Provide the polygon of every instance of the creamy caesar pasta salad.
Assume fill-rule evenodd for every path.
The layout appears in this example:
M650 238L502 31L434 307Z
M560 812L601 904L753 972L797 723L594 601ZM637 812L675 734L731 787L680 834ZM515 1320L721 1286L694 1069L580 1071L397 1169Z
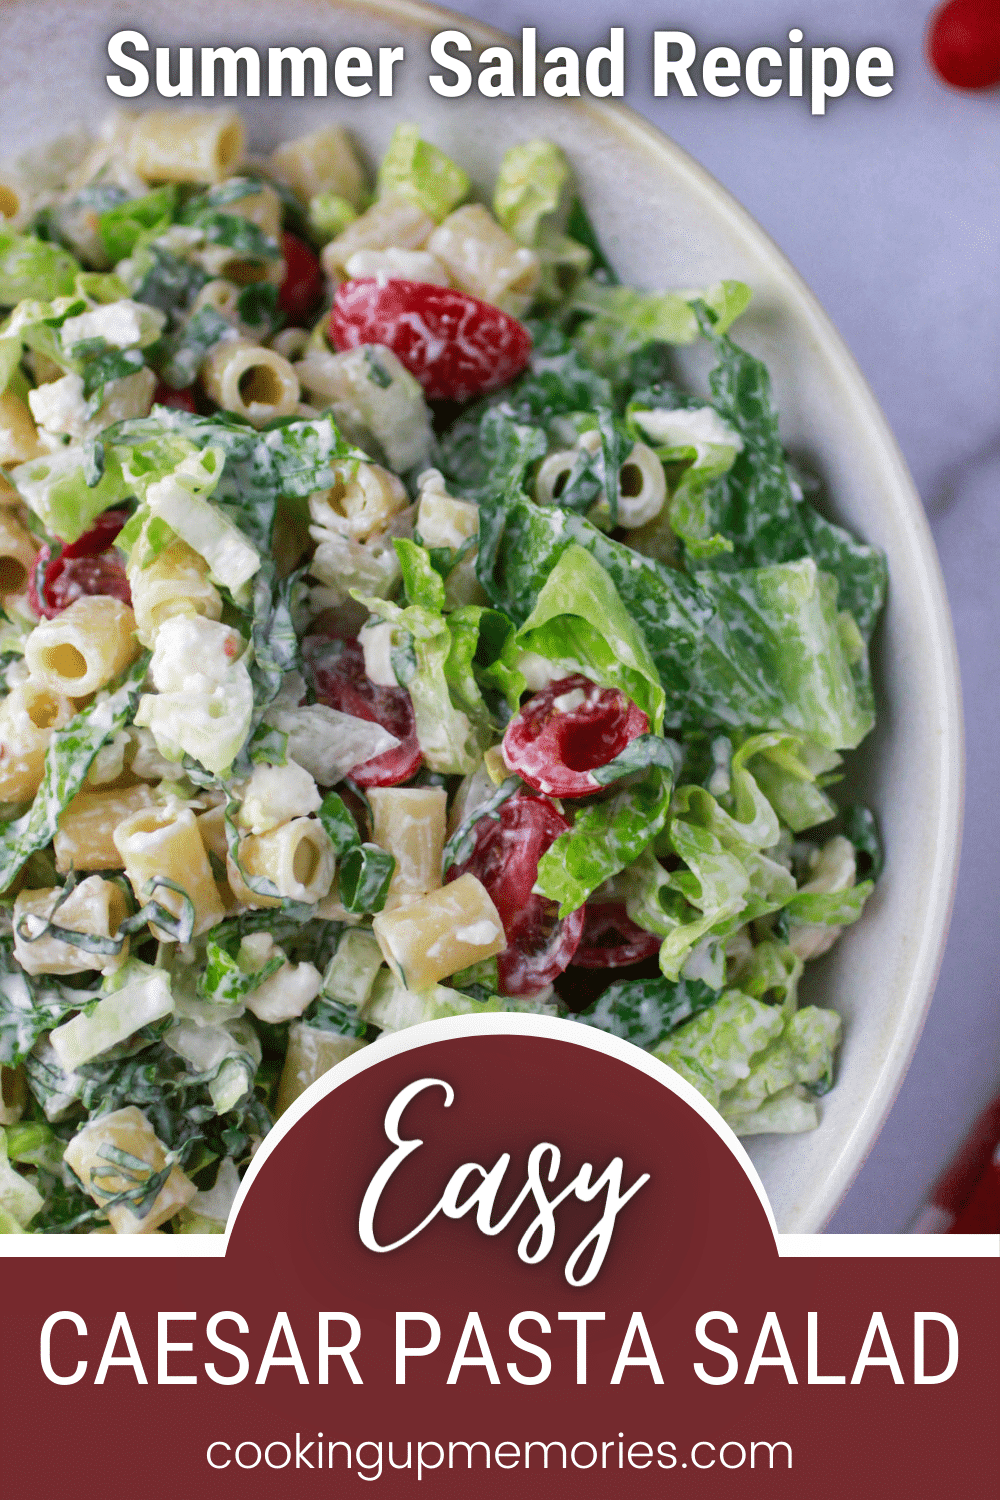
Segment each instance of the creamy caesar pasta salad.
M557 1016L628 1039L678 1071L743 1135L810 1130L834 1075L840 1016L797 1000L803 969L859 917L882 862L872 813L833 800L843 760L874 724L867 648L886 590L883 556L825 519L783 452L766 369L727 334L751 293L736 281L668 293L619 286L577 197L564 153L541 139L508 150L489 194L411 125L398 126L372 184L346 133L335 125L253 157L237 116L219 111L119 116L96 138L62 139L0 176L0 1063L0 1229L9 1233L221 1233L246 1164L275 1119L318 1077L383 1034L433 1018L514 1010ZM715 363L704 395L678 384L675 349L702 340Z

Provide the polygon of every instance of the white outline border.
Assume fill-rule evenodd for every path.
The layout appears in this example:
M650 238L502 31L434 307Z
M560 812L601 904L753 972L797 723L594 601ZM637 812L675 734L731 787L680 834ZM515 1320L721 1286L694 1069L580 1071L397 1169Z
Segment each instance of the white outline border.
M1000 1235L859 1235L777 1234L774 1216L760 1177L742 1143L714 1108L683 1077L635 1045L590 1027L568 1025L563 1019L515 1013L500 1013L478 1017L456 1016L381 1036L378 1042L351 1055L310 1086L286 1111L265 1138L245 1174L225 1236L139 1236L35 1235L0 1237L0 1258L225 1258L234 1221L251 1186L270 1154L310 1109L337 1088L386 1059L457 1038L499 1035L545 1038L603 1053L649 1076L683 1100L715 1131L742 1166L764 1209L781 1257L861 1258L867 1257L1000 1258Z

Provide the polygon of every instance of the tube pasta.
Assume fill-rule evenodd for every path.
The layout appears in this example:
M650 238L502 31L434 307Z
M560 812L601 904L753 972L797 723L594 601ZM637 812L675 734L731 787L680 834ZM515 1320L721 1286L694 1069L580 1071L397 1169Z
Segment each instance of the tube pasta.
M386 909L407 905L440 886L446 815L446 792L440 788L390 788L370 788L368 795L372 816L372 840L393 855L396 863L386 903Z
M137 1202L120 1201L107 1208L107 1216L114 1233L148 1234L153 1232L195 1196L197 1186L175 1164L149 1207L143 1213L139 1201L143 1188L155 1174L163 1172L167 1165L166 1148L156 1135L147 1117L134 1104L102 1117L87 1125L73 1137L66 1149L65 1160L97 1205L102 1206L123 1193L133 1193ZM123 1157L130 1158L128 1166L119 1165Z
M540 279L540 262L535 252L517 245L482 205L468 204L448 215L430 236L426 247L444 267L453 281L462 291L498 306L513 316L522 316L527 309Z
M662 511L666 497L666 484L663 466L656 454L645 443L637 442L621 467L618 485L618 523L625 528L638 528L654 520Z
M289 1029L287 1050L277 1092L276 1115L280 1116L314 1081L365 1045L363 1038L346 1037L299 1022L293 1022Z
M143 645L152 646L156 632L166 619L179 615L199 616L218 622L222 613L222 598L208 577L208 563L185 542L178 538L169 544L149 565L144 567L138 548L134 549L128 572L138 638Z
M337 483L329 489L310 496L309 505L313 524L309 532L317 542L325 540L328 533L335 532L362 543L385 530L392 518L408 505L408 497L402 482L391 472L379 466L360 463L352 474L346 467Z
M155 805L156 799L151 788L143 783L131 787L106 791L78 793L61 814L54 841L57 871L64 874L72 870L94 871L124 868L124 860L113 838L115 828L139 811Z
M229 213L246 219L255 224L273 239L280 239L282 227L282 205L278 194L270 184L261 184L260 191L232 201L225 207Z
M364 213L324 247L321 258L324 270L334 278L342 277L349 259L358 251L399 249L418 250L426 245L435 228L434 220L416 204L398 194L390 193L379 199Z
M193 904L195 912L194 934L198 935L217 924L225 914L194 814L191 809L151 808L136 812L115 827L112 836L137 900L142 904L151 896L151 884L157 876L165 876L182 888ZM156 890L154 899L177 917L184 907L180 894L160 885ZM162 939L170 935L152 923L153 934Z
M536 476L534 490L536 502L540 505L547 506L556 505L577 458L576 449L554 451L547 456L541 465Z
M408 990L422 990L444 978L503 951L507 947L503 925L486 889L473 874L466 874L407 906L380 913L374 918L372 927L388 966Z
M30 679L14 688L0 704L0 801L19 802L33 798L42 780L47 749L54 729L62 728L74 715L76 709L68 697Z
M0 465L18 464L31 461L39 457L45 451L39 441L37 430L28 405L9 389L0 392Z
M241 118L233 111L153 111L144 113L125 122L122 129L122 149L127 164L147 182L181 182L216 183L233 173L244 152L245 134Z
M25 588L37 554L37 545L33 537L17 520L15 516L0 510L0 596L21 593Z
M365 195L365 181L363 169L347 132L340 126L330 126L284 143L274 150L268 161L273 176L291 188L304 205L319 192L331 192L344 199L356 209L360 209Z
M206 357L202 370L206 392L218 405L260 427L275 418L294 414L300 399L299 381L290 363L274 351L242 340L219 343Z
M56 925L78 933L108 938L114 934L129 911L124 891L115 883L92 874L80 883L61 904L62 888L23 890L17 896L13 908L14 957L26 973L68 975L96 969L111 972L121 966L127 956L128 939L117 956L93 953L46 933L32 940L32 929L41 930L46 919L53 917Z
M248 836L241 843L239 853L242 867L251 877L264 877L275 885L279 897L314 904L329 893L335 872L335 857L331 841L320 823L313 817L296 818L265 834ZM250 905L275 905L275 898L258 896L245 884L231 857L228 862L229 879L234 893Z
M79 598L54 619L41 621L26 641L25 660L32 678L51 691L78 698L94 693L122 671L139 653L135 638L135 617L131 608L114 598L98 595Z

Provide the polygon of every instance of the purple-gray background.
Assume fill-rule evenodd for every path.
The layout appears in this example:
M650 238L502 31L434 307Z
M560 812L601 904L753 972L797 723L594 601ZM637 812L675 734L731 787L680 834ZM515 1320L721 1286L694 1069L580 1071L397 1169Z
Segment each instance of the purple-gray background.
M1000 581L1000 284L997 233L1000 198L1000 91L969 95L946 89L933 78L922 59L922 36L929 7L920 0L839 0L835 8L820 0L676 0L666 8L616 0L575 0L572 5L540 5L534 0L455 0L454 8L517 35L524 24L538 27L540 48L564 43L585 49L606 42L609 25L627 28L627 102L683 146L748 208L811 285L861 365L900 442L933 526L951 601L962 667L967 739L966 831L953 923L937 991L915 1059L880 1137L829 1228L842 1233L901 1232L981 1108L1000 1085ZM890 98L870 102L852 91L814 119L806 99L699 98L652 98L650 36L654 28L687 30L700 46L786 46L791 26L804 30L804 45L888 46L897 66Z

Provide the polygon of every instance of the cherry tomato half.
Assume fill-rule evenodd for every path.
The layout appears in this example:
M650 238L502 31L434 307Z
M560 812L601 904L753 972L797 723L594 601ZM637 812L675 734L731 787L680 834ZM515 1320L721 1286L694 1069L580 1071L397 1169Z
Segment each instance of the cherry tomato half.
M508 995L532 994L544 988L571 963L585 925L583 907L560 921L557 903L533 892L540 857L570 824L549 800L518 792L501 806L496 817L485 816L475 827L475 846L469 860L448 870L448 881L470 871L482 882L494 903L503 924L509 946L498 957L500 989Z
M29 603L37 615L52 619L82 596L109 595L131 606L131 594L125 571L119 559L110 549L128 517L126 511L110 510L99 516L93 527L75 542L67 545L55 559L48 545L42 545L32 569L28 586Z
M157 383L152 403L175 409L186 411L192 414L196 412L196 404L194 396L190 389L174 389L162 382Z
M305 324L323 293L324 281L322 269L319 260L311 248L297 236L287 231L282 234L282 253L285 264L285 274L279 291L278 302L280 308L293 324Z
M585 906L585 921L580 944L573 958L573 967L596 968L620 968L647 960L658 953L662 939L642 929L628 917L624 902L591 902Z
M927 52L932 66L943 81L957 88L968 89L988 88L1000 82L1000 4L995 0L949 0L932 15L927 34Z
M506 766L536 790L558 797L576 797L593 793L599 787L589 772L607 764L635 738L649 730L648 716L616 688L601 688L581 674L559 680L531 698L508 725L501 748Z
M419 769L422 757L416 734L412 701L404 688L377 686L365 674L363 649L355 638L342 642L336 655L329 638L312 636L303 643L305 657L312 671L318 701L341 712L381 725L402 742L399 746L353 768L349 773L352 780L362 787L395 786L407 780Z
M339 352L370 343L389 347L420 383L428 398L463 401L508 382L527 365L532 341L523 325L496 307L454 289L433 284L395 279L384 282L369 278L345 282L336 291L330 323L330 338Z

